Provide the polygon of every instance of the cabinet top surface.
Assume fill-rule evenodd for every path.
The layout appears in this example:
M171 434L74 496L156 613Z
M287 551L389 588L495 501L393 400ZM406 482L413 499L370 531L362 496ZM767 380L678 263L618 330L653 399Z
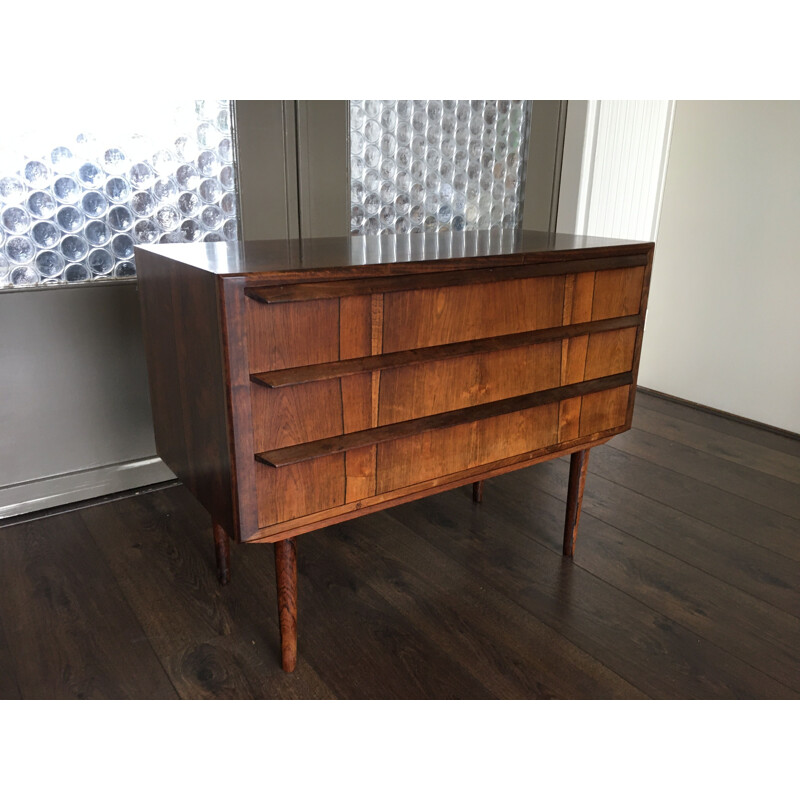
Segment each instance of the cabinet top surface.
M615 254L646 252L653 243L565 234L550 234L538 231L506 231L419 233L378 236L351 236L324 238L153 245L137 247L137 251L147 252L221 276L265 277L279 273L301 273L327 270L356 273L359 267L386 265L386 272L403 271L403 265L425 263L432 269L465 268L491 263L518 264L531 261L613 255L606 250L613 249Z

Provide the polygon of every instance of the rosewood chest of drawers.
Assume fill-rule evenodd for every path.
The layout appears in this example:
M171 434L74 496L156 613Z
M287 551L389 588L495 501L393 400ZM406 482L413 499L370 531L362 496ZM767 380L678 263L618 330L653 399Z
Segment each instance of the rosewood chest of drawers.
M284 670L293 670L296 656L296 535L470 482L479 501L483 479L564 454L572 454L563 552L572 556L589 449L630 428L654 244L526 232L434 234L137 247L139 291L158 454L212 515L220 581L229 576L229 541L275 543Z

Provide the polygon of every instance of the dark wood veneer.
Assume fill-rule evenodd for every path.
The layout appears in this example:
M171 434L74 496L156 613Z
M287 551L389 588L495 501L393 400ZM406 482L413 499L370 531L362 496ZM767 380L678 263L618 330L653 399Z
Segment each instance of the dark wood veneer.
M567 529L574 544L588 450L630 427L654 245L525 231L521 232L418 235L137 247L142 316L158 453L212 515L220 583L230 579L228 540L275 543L284 670L293 670L296 659L296 535L471 482L478 502L482 501L484 479L571 452L580 468L571 482Z
M556 402L569 398L590 394L632 384L632 374L627 372L583 382L532 393L426 417L372 428L351 433L255 454L255 458L262 463L277 468L342 452L445 428L456 426Z
M221 337L216 278L179 262L165 260L152 251L144 250L136 255L145 350L150 378L149 386L158 454L212 515L213 519L231 536L237 528L233 483L236 475L231 463L228 398L229 394Z
M522 264L503 267L500 271L495 268L407 275L314 283L291 283L260 288L248 288L245 292L248 297L266 304L297 302L348 296L368 295L431 288L486 283L532 277L540 277L603 270L613 270L629 267L646 266L647 254L637 254L612 258L578 260L561 262Z
M383 370L432 361L440 361L461 356L510 349L527 345L580 336L591 333L615 330L637 326L641 321L639 314L589 322L560 326L517 334L513 334L476 340L388 353L259 373L251 374L251 380L269 388L276 388L336 378L376 370Z

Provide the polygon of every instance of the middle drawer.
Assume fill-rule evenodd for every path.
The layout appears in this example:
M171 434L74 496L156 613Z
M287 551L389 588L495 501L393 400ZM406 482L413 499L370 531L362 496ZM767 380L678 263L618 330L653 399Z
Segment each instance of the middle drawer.
M556 387L562 384L563 339L502 350L406 365L400 367L301 384L273 388L251 383L252 413L255 451L260 452L322 439L377 425L385 425L491 402ZM628 371L632 368L636 327L588 334L584 372L571 378L578 381ZM350 420L362 420L355 427Z

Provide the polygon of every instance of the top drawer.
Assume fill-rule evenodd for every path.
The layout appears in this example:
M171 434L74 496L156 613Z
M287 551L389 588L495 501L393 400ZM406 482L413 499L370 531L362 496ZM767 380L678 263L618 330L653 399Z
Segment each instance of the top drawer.
M259 302L256 298L247 303L248 348L251 373L336 361L356 355L395 352L556 327L567 322L580 322L639 314L645 266L581 272L582 299L580 311L575 307L570 274L503 279L511 270L493 270L494 281L407 289L393 292L394 287L408 286L408 278L375 281L373 300L363 295L363 281L355 280L319 284L321 293L339 292L339 296L314 298L314 285L300 285L292 295L291 286L252 291L279 299ZM362 352L352 353L340 343L351 340L353 331L366 332ZM416 276L420 283L432 276Z
M565 281L565 276L547 276L515 280L499 281L495 283L415 290L388 294L384 297L383 351L390 352L472 340L555 327L561 324Z

